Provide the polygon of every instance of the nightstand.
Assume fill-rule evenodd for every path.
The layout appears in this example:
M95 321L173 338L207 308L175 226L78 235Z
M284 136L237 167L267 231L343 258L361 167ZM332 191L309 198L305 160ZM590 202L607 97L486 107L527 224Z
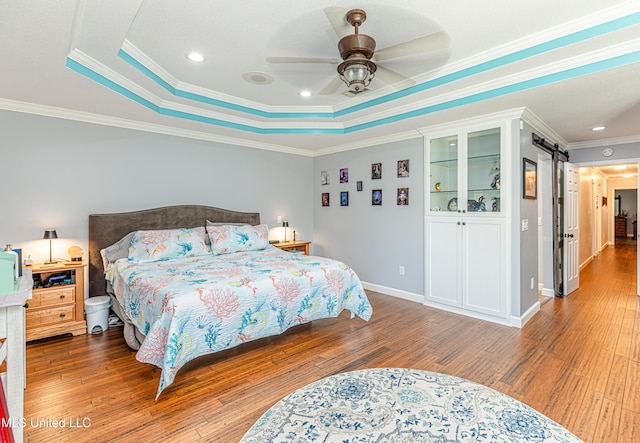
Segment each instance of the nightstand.
M26 340L29 341L69 333L73 335L86 334L86 322L84 318L84 268L87 264L83 262L67 262L69 263L43 264L35 264L30 267L34 281L34 287L32 291L32 298L26 311Z
M291 241L287 242L281 242L272 245L286 251L294 252L299 251L297 252L302 252L306 255L309 255L309 246L311 242L307 241Z

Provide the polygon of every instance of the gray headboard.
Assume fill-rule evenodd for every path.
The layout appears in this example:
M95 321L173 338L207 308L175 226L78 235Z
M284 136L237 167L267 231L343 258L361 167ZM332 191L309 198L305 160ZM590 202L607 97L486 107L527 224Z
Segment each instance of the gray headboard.
M115 243L128 233L139 230L148 230L182 228L191 228L205 225L207 220L214 222L237 223L248 223L252 225L260 224L260 213L252 213L238 212L213 207L194 205L181 205L122 213L100 214L89 215L89 249L88 253L89 261L89 296L106 295L106 283L100 250Z

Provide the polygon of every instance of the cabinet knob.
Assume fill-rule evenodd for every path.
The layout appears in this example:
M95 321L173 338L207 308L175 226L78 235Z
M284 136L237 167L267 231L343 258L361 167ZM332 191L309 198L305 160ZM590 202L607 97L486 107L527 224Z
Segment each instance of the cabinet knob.
M29 304L27 303L26 303L22 306L26 309L30 308L29 307Z
M462 225L465 226L466 224L466 222L462 222Z
M61 313L60 316L60 318L64 318L65 317L65 313Z
M60 299L63 300L65 297L65 295L60 295Z
M457 225L461 225L461 222L459 221L458 220Z

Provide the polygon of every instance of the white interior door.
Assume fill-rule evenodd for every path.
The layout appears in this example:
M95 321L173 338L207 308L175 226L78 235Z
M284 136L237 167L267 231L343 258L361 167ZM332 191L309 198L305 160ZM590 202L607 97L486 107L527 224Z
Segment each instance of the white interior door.
M579 218L578 214L579 208L579 168L574 165L569 163L565 163L564 184L565 195L563 237L564 242L563 281L564 295L567 295L579 288Z

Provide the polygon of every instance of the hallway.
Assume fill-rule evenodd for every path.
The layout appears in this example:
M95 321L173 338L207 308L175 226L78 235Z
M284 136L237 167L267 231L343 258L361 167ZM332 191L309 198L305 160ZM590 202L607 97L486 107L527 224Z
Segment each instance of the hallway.
M581 271L579 289L566 298L555 298L544 304L540 312L523 329L523 333L534 332L529 338L541 341L540 345L554 356L550 363L556 363L557 367L546 366L543 371L559 371L562 376L550 375L553 382L545 389L542 381L540 404L529 395L526 401L534 407L541 407L549 413L555 409L554 417L586 441L601 442L629 442L640 441L640 321L640 305L637 293L636 241L628 239L608 247Z

